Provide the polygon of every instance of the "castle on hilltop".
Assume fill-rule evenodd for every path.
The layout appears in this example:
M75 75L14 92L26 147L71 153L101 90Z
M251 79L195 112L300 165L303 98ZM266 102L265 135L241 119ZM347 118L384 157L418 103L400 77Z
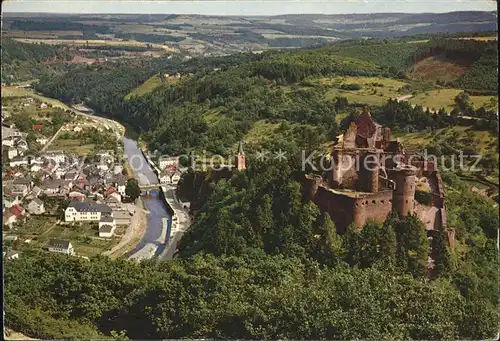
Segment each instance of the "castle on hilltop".
M454 234L454 229L447 229L443 184L433 162L426 161L415 154L407 153L398 141L391 140L391 130L378 124L372 118L370 112L365 109L360 116L351 122L346 132L338 137L332 149L329 170L320 175L312 174L306 176L305 194L316 203L322 212L328 212L335 223L339 233L344 233L351 224L361 229L367 221L383 222L393 209L402 216L416 214L422 220L431 236L442 227L447 231L451 247ZM417 185L427 189L434 196L431 207L418 204L415 200L415 193Z

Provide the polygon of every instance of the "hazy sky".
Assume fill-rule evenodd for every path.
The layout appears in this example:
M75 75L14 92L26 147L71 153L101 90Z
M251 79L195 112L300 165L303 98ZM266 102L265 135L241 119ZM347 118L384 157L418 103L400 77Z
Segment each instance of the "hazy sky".
M141 1L131 0L113 1L99 0L6 0L2 2L2 11L9 12L41 12L64 13L144 13L183 14L232 15L266 15L308 13L338 14L353 13L396 12L410 12L414 13L429 12L445 12L467 10L481 10L492 11L497 9L496 1L488 0L348 0L341 1L335 0L285 0L281 1L265 0L249 0L243 1L239 0L225 1L202 0L198 1L161 1L145 0Z

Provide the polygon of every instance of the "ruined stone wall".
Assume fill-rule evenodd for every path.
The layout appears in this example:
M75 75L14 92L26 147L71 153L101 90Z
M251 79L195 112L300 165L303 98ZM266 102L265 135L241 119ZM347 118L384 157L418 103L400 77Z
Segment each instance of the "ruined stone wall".
M437 172L434 162L428 161L416 161L412 160L411 165L417 168L417 176L420 177L424 176L428 177L429 176L433 173Z
M347 149L356 147L355 142L357 130L357 125L353 122L351 122L348 128L344 134L343 137L342 147Z
M444 185L441 176L439 172L435 172L434 175L436 177L437 189L438 191L437 206L441 208L444 208L445 195L444 194Z
M369 195L355 200L355 213L359 212L359 216L355 215L353 220L358 223L356 225L361 228L364 224L370 220L380 223L384 222L387 217L392 210L392 201L393 191L388 190Z
M379 159L378 155L374 152L368 152L364 153L360 159L360 169L358 181L358 187L359 191L376 193L379 189L379 166L378 168Z
M357 182L358 178L358 174L356 170L357 164L357 154L355 151L351 152L341 151L334 151L332 155L332 159L333 165L329 181L329 185L333 188L337 188L341 187L348 188L354 188Z
M341 193L336 193L322 186L320 186L313 198L313 200L319 208L321 212L328 212L336 225L338 234L346 232L350 224L354 223L360 229L367 221L372 220L382 223L392 210L392 191L389 190L372 194L364 195L363 198L355 198L349 195Z
M347 227L354 221L354 206L355 200L345 195L335 193L323 187L319 187L313 199L313 201L319 208L321 212L328 212L335 223L338 233L343 233L347 231Z
M323 183L323 180L321 176L314 174L310 174L312 175L306 175L305 177L303 187L302 185L303 193L304 197L308 200L313 200L314 197L319 188Z

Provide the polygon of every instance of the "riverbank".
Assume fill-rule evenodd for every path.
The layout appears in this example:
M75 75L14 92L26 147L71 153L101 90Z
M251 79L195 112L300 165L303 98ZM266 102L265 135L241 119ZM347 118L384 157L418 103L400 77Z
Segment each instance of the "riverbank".
M164 218L171 220L170 210L161 190L156 172L154 163L147 159L135 140L124 137L124 152L128 158L135 177L138 181L140 186L153 186L157 188L150 191L150 195L142 198L145 208L149 213L147 217L147 226L142 236L133 249L127 254L129 259L139 260L150 259L157 256L164 251L165 243L161 242L166 232L162 222Z
M175 193L176 187L170 186L162 186L163 192L167 203L173 211L172 219L170 228L174 228L174 223L175 225L174 235L169 240L168 244L158 258L167 260L172 259L177 249L177 244L181 239L183 234L187 231L191 224L191 220L188 212L183 206L176 196ZM176 217L177 221L174 221L174 217Z
M125 233L120 240L119 244L115 245L112 249L105 252L102 254L114 259L123 256L132 251L137 244L140 240L146 229L147 213L141 198L138 198L136 203L134 215L131 220L130 224L127 229Z
M5 328L4 336L6 340L40 340L38 339L32 338L25 335L19 332L11 330L10 328Z

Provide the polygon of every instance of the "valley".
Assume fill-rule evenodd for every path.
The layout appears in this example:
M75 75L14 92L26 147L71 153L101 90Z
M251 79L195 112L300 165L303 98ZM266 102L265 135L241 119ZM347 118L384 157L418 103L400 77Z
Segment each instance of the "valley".
M297 14L270 16L226 16L175 14L51 14L7 13L2 30L2 131L11 136L3 141L3 180L9 181L4 202L4 249L5 321L10 333L38 339L309 339L313 340L382 339L489 339L497 333L498 303L499 148L496 12L465 11L445 13ZM29 161L14 155L27 148L33 155ZM86 158L79 170L72 156ZM54 161L30 164L44 155ZM110 156L118 156L120 161L106 162ZM49 212L40 213L40 200ZM36 172L37 186L29 180ZM44 194L34 192L42 185ZM29 214L20 210L29 205Z

